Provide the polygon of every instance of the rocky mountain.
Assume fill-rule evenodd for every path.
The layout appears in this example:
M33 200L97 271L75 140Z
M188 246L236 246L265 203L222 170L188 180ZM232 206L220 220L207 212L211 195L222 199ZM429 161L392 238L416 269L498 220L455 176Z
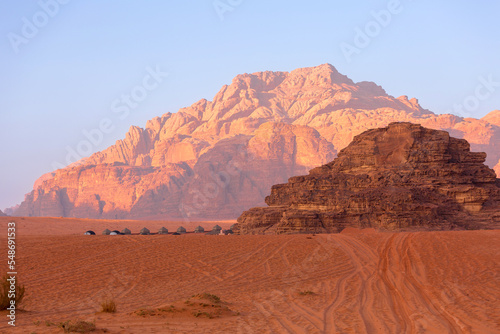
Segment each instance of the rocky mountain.
M337 151L347 146L354 136L368 129L385 126L396 121L419 123L427 127L449 131L455 137L468 139L473 150L488 152L486 164L493 167L500 161L500 124L492 123L496 118L479 119L463 118L453 115L437 115L421 107L416 99L409 99L405 96L394 98L372 82L354 82L330 65L326 64L317 67L298 69L291 72L263 72L239 75L228 85L223 86L211 102L203 99L175 113L168 113L148 121L145 128L132 126L124 139L106 149L67 167L42 176L15 212L16 215L110 218L182 218L186 219L235 218L250 207L264 204L264 198L273 184L286 182L289 177L302 174L333 159Z
M446 131L432 130L412 123L391 123L388 127L369 130L355 137L352 143L340 152L334 161L311 170L308 175L292 177L286 184L274 185L266 199L267 207L252 208L240 215L235 231L244 234L277 233L326 233L339 232L346 227L373 228L388 230L421 229L428 230L500 228L500 181L493 170L484 165L486 153L470 152L470 145L466 140L453 138Z
M0 209L0 217L3 216L7 216L7 214L3 213Z
M495 125L500 126L500 110L494 110L482 118L482 120L483 120L490 123Z
M15 206L7 208L4 210L3 211L5 215L10 216L14 215L14 214L18 209L20 205L21 204L16 204Z
M500 127L500 110L494 110L487 115L482 118L481 120ZM500 160L493 169L494 169L498 177L499 176L500 178Z

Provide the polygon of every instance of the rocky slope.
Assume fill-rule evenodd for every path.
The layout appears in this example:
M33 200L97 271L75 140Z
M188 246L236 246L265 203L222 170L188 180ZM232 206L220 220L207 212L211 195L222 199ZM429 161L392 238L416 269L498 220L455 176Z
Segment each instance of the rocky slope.
M0 210L0 217L3 216L8 216Z
M267 233L324 233L339 232L348 226L366 228L371 227L388 230L415 229L471 229L500 227L500 182L493 170L484 165L486 153L470 152L470 146L466 140L453 138L445 131L432 130L412 123L391 123L388 127L370 130L358 135L348 147L342 150L334 161L311 170L309 175L292 177L286 184L274 185L266 201L269 207L253 208L243 213L238 219L237 232L244 234Z
M500 110L494 110L482 118L482 120L498 126L500 126Z
M16 211L15 215L111 218L234 218L251 206L262 205L271 185L284 182L291 176L305 173L310 169L328 162L358 134L368 129L384 126L395 121L407 121L450 132L453 136L468 139L473 150L488 152L486 164L492 167L500 161L500 124L493 123L494 117L480 120L449 115L436 115L420 106L416 99L409 99L405 96L395 98L389 95L379 86L370 82L355 83L327 63L318 67L298 69L291 72L266 72L238 75L230 85L223 86L212 101L201 100L190 106L148 121L145 128L132 126L124 139L106 149L67 167L42 176L35 184L34 189Z
M500 110L494 110L487 115L480 119L489 123L500 127ZM494 169L498 177L500 177L500 160L493 169ZM499 147L497 146L496 146L497 148Z

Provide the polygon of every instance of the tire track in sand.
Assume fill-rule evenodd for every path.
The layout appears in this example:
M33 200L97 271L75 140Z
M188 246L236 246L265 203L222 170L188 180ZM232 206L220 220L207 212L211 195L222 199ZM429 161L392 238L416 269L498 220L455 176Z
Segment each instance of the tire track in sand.
M457 318L450 313L446 311L444 306L435 302L434 298L426 293L426 289L421 282L414 277L413 272L417 259L415 256L411 257L411 240L415 235L412 233L400 238L398 255L400 255L400 265L403 266L405 274L407 278L405 282L408 289L412 292L412 296L416 298L420 303L420 307L425 308L428 312L432 316L447 329L448 333L470 333L470 328Z
M410 245L409 241L414 237L415 233L399 233L391 236L384 246L381 255L379 266L379 273L384 283L390 291L390 297L393 302L393 313L399 317L402 332L416 334L421 332L422 328L418 328L413 318L415 314L420 315L423 309L426 314L424 318L425 324L432 318L443 327L444 332L453 334L468 333L467 328L454 317L443 309L436 306L432 296L429 296L425 288L412 274L413 268L412 261L417 259L410 256Z
M342 282L336 286L338 302L328 306L325 312L325 325L324 329L325 333L333 332L334 327L333 318L333 313L335 309L342 301L339 297L345 298L341 292L346 289L344 286L347 281L355 278L359 279L359 290L357 307L366 333L375 333L381 325L377 317L374 313L374 309L373 305L375 299L372 282L376 277L376 265L378 257L373 250L364 243L351 236L340 234L335 236L334 241L340 246L342 251L349 257L354 268L354 272Z

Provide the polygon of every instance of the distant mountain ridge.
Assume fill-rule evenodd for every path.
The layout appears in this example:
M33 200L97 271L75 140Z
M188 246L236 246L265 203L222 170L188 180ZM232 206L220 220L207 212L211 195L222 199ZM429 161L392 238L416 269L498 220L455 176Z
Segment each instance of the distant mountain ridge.
M453 115L437 115L421 107L416 99L409 99L405 96L395 98L389 95L379 86L371 82L355 82L340 73L331 65L325 64L315 67L298 69L291 72L261 72L236 76L230 85L224 85L211 101L203 99L175 113L168 113L148 121L144 129L133 125L123 140L73 165L42 176L14 214L26 216L54 216L92 218L152 218L191 219L236 218L246 209L264 204L264 199L273 184L284 183L291 176L305 174L312 168L328 163L358 134L370 128L384 127L392 122L403 121L421 124L425 127L448 131L454 137L467 139L473 151L484 151L488 154L486 163L500 174L500 132L499 111L494 111L482 119L464 118Z

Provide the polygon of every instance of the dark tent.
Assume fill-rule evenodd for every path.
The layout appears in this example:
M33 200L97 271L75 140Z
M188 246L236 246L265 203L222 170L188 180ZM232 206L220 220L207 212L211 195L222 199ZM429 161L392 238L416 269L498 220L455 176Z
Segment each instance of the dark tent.
M162 227L158 232L158 234L168 234L168 229L167 229L164 227Z

